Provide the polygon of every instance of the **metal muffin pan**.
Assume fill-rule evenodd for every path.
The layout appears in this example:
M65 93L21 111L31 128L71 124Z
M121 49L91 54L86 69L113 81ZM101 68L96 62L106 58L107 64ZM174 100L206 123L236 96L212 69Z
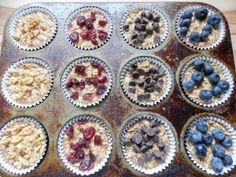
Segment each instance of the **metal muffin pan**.
M135 104L128 100L121 89L119 81L119 73L122 65L132 58L142 55L155 55L163 59L171 68L175 76L180 62L190 55L197 54L211 55L224 62L236 78L234 61L229 29L227 21L224 17L226 34L222 42L215 48L206 51L196 50L186 46L179 40L175 30L175 20L179 11L184 7L190 5L207 5L202 3L186 2L131 3L35 3L24 6L16 10L9 19L5 27L2 46L0 64L0 79L2 79L4 73L10 65L22 58L29 57L36 57L45 60L54 72L54 85L50 94L46 100L39 105L31 108L25 109L15 108L8 103L0 92L0 113L1 117L0 126L9 120L14 117L22 115L31 115L40 121L45 127L48 133L50 142L48 151L42 163L32 172L24 176L28 177L35 176L71 177L75 175L65 168L58 155L56 149L56 144L57 137L62 126L73 116L90 113L107 121L111 126L114 136L114 145L110 160L102 170L91 176L112 176L116 177L127 176L131 177L138 176L148 176L130 169L120 153L119 150L118 138L121 125L128 117L139 111L148 111L159 114L165 117L170 121L177 132L178 138L180 138L180 133L188 119L193 115L198 113L202 113L206 111L186 102L182 96L175 80L173 93L168 98L161 106L147 107L142 107ZM75 59L84 56L93 56L102 59L108 64L111 69L113 77L113 82L112 89L107 98L97 105L89 108L79 108L69 103L64 96L60 86L61 78L64 70L69 63ZM158 8L164 12L170 22L170 33L166 41L159 47L149 50L139 50L132 47L125 42L120 32L120 23L125 12L136 6L143 5ZM50 44L40 50L34 51L24 51L14 46L9 35L9 25L14 16L24 9L33 6L38 6L47 8L56 16L58 24L58 30L56 36ZM113 22L113 32L111 37L107 43L100 48L89 51L81 50L72 46L67 40L64 29L66 20L71 13L77 9L86 6L94 6L102 8L110 14ZM208 176L204 173L201 173L188 163L183 154L179 151L175 159L165 171L151 176L157 177L162 176L174 176L189 177ZM224 117L235 126L236 122L236 97L231 96L229 102L225 105L214 111L216 113ZM11 176L0 169L0 176L6 177ZM232 177L236 175L236 168L227 175ZM236 89L235 87L233 95L236 95ZM207 6L219 11L208 4Z

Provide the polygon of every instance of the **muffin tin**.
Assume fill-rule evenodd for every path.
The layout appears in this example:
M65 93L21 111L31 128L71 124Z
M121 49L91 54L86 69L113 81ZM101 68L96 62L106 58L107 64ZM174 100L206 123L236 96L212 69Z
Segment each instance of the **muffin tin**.
M170 67L176 79L176 71L182 61L186 58L192 55L209 55L217 58L227 66L235 78L235 69L232 49L229 29L227 21L217 9L209 5L201 3L172 2L146 3L111 3L36 3L27 5L16 10L9 19L6 25L3 38L2 49L0 64L0 75L2 79L4 73L8 67L21 58L30 57L37 57L47 62L54 73L54 85L48 98L38 105L34 107L26 109L15 108L6 101L2 93L0 93L1 113L1 125L14 117L24 115L29 115L37 118L45 127L48 132L49 138L49 145L47 154L40 165L33 171L24 176L76 176L65 168L58 155L57 150L57 138L61 128L70 118L78 115L89 114L105 119L111 126L111 129L114 134L114 144L110 159L104 168L91 176L148 176L143 173L138 172L130 167L123 157L119 150L120 146L118 139L122 123L135 113L141 111L147 111L159 114L168 119L176 130L179 140L181 130L185 129L184 126L189 118L193 115L207 111L212 113L212 110L199 108L184 99L175 79L174 82L174 89L171 95L159 106L146 107L140 106L130 101L125 95L121 89L119 77L122 65L128 62L129 60L138 56L149 55L157 56L166 62ZM97 105L87 108L80 108L73 105L67 101L62 91L61 84L61 78L64 70L73 60L86 56L92 56L102 59L110 67L113 80L112 88L107 98ZM220 13L225 23L225 36L221 43L212 49L206 50L196 50L187 46L180 41L175 31L175 21L180 10L190 5L203 5L211 8ZM141 50L134 48L125 42L120 31L120 24L125 13L136 6L145 6L144 5L162 10L170 23L170 29L169 34L165 42L159 47L149 50ZM113 24L113 31L111 36L105 45L97 49L87 51L79 49L71 45L67 40L64 28L67 19L75 10L87 6L96 6L106 11L111 16L111 20ZM24 9L35 6L46 8L54 14L58 23L58 29L55 38L45 47L39 50L33 51L25 51L18 48L13 44L9 35L10 22ZM182 151L178 151L174 161L163 171L154 176L207 176L207 174L189 164ZM235 104L236 99L233 95L222 107L213 110L220 115L232 123L236 123L236 119ZM12 175L1 170L0 176L10 176ZM235 176L236 168L226 175L229 176ZM236 94L235 86L232 95Z

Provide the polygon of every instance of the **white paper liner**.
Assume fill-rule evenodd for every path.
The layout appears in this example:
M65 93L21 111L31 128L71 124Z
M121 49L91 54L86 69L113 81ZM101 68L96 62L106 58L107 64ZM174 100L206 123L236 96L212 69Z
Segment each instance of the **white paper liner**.
M134 169L139 172L143 173L147 175L151 175L159 173L166 169L171 163L174 159L176 155L178 147L178 141L174 127L171 124L167 119L163 117L158 114L156 114L148 112L139 112L139 113L132 115L128 120L122 127L120 135L120 146L123 157L128 164ZM163 125L168 135L169 144L168 145L168 152L165 157L165 162L164 162L152 169L146 169L139 166L135 164L129 159L125 149L125 146L123 142L125 138L125 136L129 128L130 127L135 124L143 120L153 120L155 119L156 120Z
M204 5L195 5L193 6L189 6L185 7L179 11L175 22L175 30L178 37L180 41L184 43L186 45L196 50L208 50L212 49L216 47L222 42L225 37L226 31L225 31L226 29L224 20L219 12L215 10L208 6ZM208 15L216 14L220 15L221 19L221 24L220 22L219 29L220 33L217 41L216 42L205 47L199 47L188 41L189 42L184 41L184 38L186 37L181 37L179 29L180 31L179 23L180 25L181 16L185 11L189 10L193 12L197 9L203 7L204 7L208 9ZM213 30L215 30L214 28Z
M112 133L109 127L105 121L100 118L97 117L92 115L80 115L71 119L64 125L60 131L57 141L57 150L61 161L62 161L66 168L67 168L72 172L77 175L84 176L86 176L94 174L102 169L107 163L110 157L112 150L113 146L113 142ZM103 127L106 133L108 145L108 147L106 150L106 154L101 162L97 165L96 165L91 169L87 171L82 171L77 167L76 167L67 160L64 150L63 140L66 135L65 131L66 133L67 128L77 122L79 120L85 120L97 123L98 124L102 127Z
M87 57L84 57L78 58L71 62L66 68L62 76L61 80L61 84L62 90L65 96L73 105L84 108L97 105L107 97L111 89L113 80L112 79L112 74L110 69L108 65L103 61L102 60L95 57L85 56ZM70 71L78 64L81 64L86 62L96 62L104 66L106 73L108 77L108 82L106 91L100 97L100 99L97 99L97 101L85 104L71 98L70 97L70 92L67 90L66 85Z
M42 154L40 155L38 159L34 164L27 168L23 169L18 169L15 167L9 164L5 159L3 153L5 152L0 151L0 168L4 171L11 174L12 175L24 175L33 171L38 166L45 156L47 151L48 145L48 135L46 130L44 126L38 121L34 118L30 116L19 116L10 120L1 127L0 132L0 140L4 132L8 128L13 125L18 123L19 122L30 122L36 125L38 128L39 129L43 130L44 134L45 140L43 144L43 148L44 150Z
M128 99L137 104L141 106L154 106L160 104L163 100L169 96L174 85L173 80L173 74L169 66L162 60L158 57L158 59L155 55L155 57L149 56L138 56L128 61L123 67L120 73L120 81L121 87L124 93L127 97ZM161 96L157 99L154 101L144 101L142 102L135 99L132 95L127 92L129 91L125 89L125 83L124 81L126 74L131 67L132 64L137 62L141 62L144 61L150 61L150 62L155 64L164 70L164 72L167 77L167 83L165 88L161 88L165 90Z
M143 6L136 6L132 8L125 13L124 14L120 24L120 32L122 36L126 43L127 43L131 46L137 49L142 50L148 50L153 49L157 47L158 47L165 42L170 32L170 24L166 15L164 12L157 8L152 7L145 5L141 5ZM160 16L164 23L165 32L164 33L161 37L160 35L160 42L154 45L145 47L134 45L129 39L125 37L123 27L125 25L125 21L126 19L132 11L137 10L137 9L141 11L141 10L145 10L153 12L156 15Z
M41 49L45 47L51 43L55 37L58 29L58 23L56 17L52 12L45 8L43 7L34 6L26 8L21 11L11 20L9 28L9 32L10 38L13 44L17 47L23 50L28 51L35 51ZM48 41L40 46L36 47L28 47L21 44L15 40L12 36L12 35L17 27L18 21L19 18L25 16L29 14L35 13L36 12L41 12L46 14L50 16L52 21L53 21L54 25L53 33L51 37L51 38L48 39Z
M234 80L233 76L228 68L223 63L216 59L212 57L202 55L204 56L197 56L193 57L188 60L181 66L178 81L179 79L181 91L183 92L183 95L193 103L198 106L205 108L212 108L220 106L224 104L230 97L233 92L234 86ZM226 80L230 85L230 87L228 91L222 95L220 99L217 98L216 101L212 102L206 102L204 103L199 101L195 99L190 97L186 88L183 87L183 77L187 68L194 63L196 59L201 59L206 62L208 62L214 66L216 66L222 69L223 72L219 74L223 74L225 76Z
M1 84L1 87L2 93L7 102L16 107L21 108L28 108L36 106L43 102L49 95L52 89L54 80L54 76L52 71L47 63L41 59L32 57L27 57L29 58L23 58L17 61L8 68L4 74ZM44 68L48 70L50 77L50 88L46 94L39 100L30 104L26 104L20 103L13 99L7 85L6 86L6 81L9 79L11 71L21 65L26 63L33 63L38 64L44 67Z
M231 171L236 165L236 131L234 127L224 120L225 119L217 115L209 115L205 114L207 115L202 115L197 117L193 120L190 123L184 135L184 148L189 159L193 165L194 165L201 171L211 175L216 175L216 176L220 175L224 175ZM229 133L232 139L233 144L230 148L232 151L232 153L230 154L233 160L233 164L229 166L223 168L222 172L218 173L216 173L213 169L205 167L200 164L196 161L195 160L196 156L195 158L190 151L186 148L187 140L187 135L188 133L194 125L196 125L197 120L200 120L198 119L207 120L205 121L210 120L215 121L216 123L221 125L227 129L227 133Z
M66 37L70 44L77 48L84 50L92 50L97 49L103 46L108 42L112 35L113 31L113 23L111 19L111 15L106 11L105 10L95 6L88 6L77 9L73 12L72 13L67 19L65 25L65 33ZM108 35L106 40L104 40L101 44L97 45L94 45L94 47L84 47L74 43L70 40L69 35L69 31L68 26L69 22L73 21L76 17L78 15L81 13L86 12L93 10L94 9L95 9L100 12L104 15L108 22L107 25L109 25L109 31L107 31Z

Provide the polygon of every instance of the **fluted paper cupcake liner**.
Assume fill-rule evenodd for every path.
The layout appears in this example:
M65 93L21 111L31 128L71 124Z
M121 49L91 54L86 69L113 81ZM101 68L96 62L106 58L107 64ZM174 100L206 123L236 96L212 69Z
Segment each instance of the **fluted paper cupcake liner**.
M65 26L65 33L66 37L70 44L77 48L84 50L92 50L97 49L103 46L108 42L112 35L113 31L113 22L111 18L111 16L108 12L101 8L94 6L87 6L80 8L76 10L70 15L69 16L66 21ZM102 13L108 22L107 25L109 25L109 29L107 38L102 43L98 45L94 45L93 47L84 47L74 43L70 40L69 35L69 28L68 24L76 18L76 16L80 14L81 13L87 12L92 10L95 9L100 12Z
M11 174L12 175L24 175L33 171L43 160L46 154L48 147L49 142L48 139L48 135L46 130L44 126L38 121L34 118L30 116L19 116L10 120L3 125L0 130L0 140L2 137L4 132L11 126L18 123L19 122L30 122L36 125L38 129L40 129L43 131L45 139L43 145L43 152L38 158L36 162L29 167L28 168L20 169L15 168L13 165L9 164L4 157L4 152L1 152L0 155L0 168L4 171Z
M176 33L180 41L184 43L186 45L196 50L200 50L203 51L212 49L217 47L224 39L226 34L225 23L223 18L220 13L221 12L215 11L217 10L210 8L212 7L201 5L198 5L194 6L189 6L185 7L178 12L175 23L175 27ZM189 42L184 41L184 38L186 37L182 37L180 34L180 27L179 27L181 16L184 12L190 10L190 11L194 11L199 8L201 8L202 7L207 8L209 12L207 13L211 15L213 14L217 14L220 15L222 21L221 22L219 28L220 33L217 41L216 42L205 47L199 47L188 41Z
M125 13L124 14L120 24L120 32L125 42L129 44L131 46L137 49L142 50L150 50L160 46L162 44L166 41L168 36L170 32L170 24L167 17L165 13L160 10L160 9L152 7L145 5L143 6L136 6L132 8ZM126 39L125 33L123 29L124 24L125 26L125 21L130 14L132 12L136 10L141 10L139 11L145 10L150 11L156 15L160 16L161 20L163 21L165 30L164 29L164 34L161 36L159 37L161 38L159 43L155 44L151 46L147 46L145 47L134 45L127 37Z
M65 166L67 168L72 172L77 175L84 176L86 176L94 174L99 171L107 164L111 154L113 146L113 142L112 133L109 127L105 121L100 118L97 117L92 115L79 115L69 120L62 128L58 136L57 143L57 150L60 158L62 162ZM108 148L106 150L106 154L103 158L103 159L99 164L94 166L91 170L87 171L83 171L79 170L79 168L70 163L67 159L64 150L63 140L66 135L66 131L68 128L69 127L79 121L80 120L84 120L94 122L97 124L98 124L105 130L108 144Z
M171 93L173 89L174 84L173 81L173 74L170 68L164 61L159 58L151 56L138 56L128 61L123 67L120 73L120 84L123 91L129 100L136 104L140 106L154 106L159 104L167 98ZM166 85L163 85L163 87L165 87L163 92L161 96L154 101L144 101L142 102L135 99L132 95L127 92L129 91L125 88L126 86L124 80L126 75L128 71L131 67L131 65L138 62L142 62L143 61L150 61L150 63L154 64L164 70L164 75L168 76L167 77Z
M8 103L16 107L21 108L30 108L38 105L44 101L49 95L52 89L54 80L54 76L52 71L47 63L41 59L33 57L27 57L29 58L24 58L17 61L8 68L3 77L1 85L1 89L4 97ZM11 94L7 85L6 86L6 81L9 79L11 71L21 65L27 63L33 63L38 64L48 70L50 77L50 88L46 94L39 100L31 103L32 104L24 104L17 101L12 98Z
M174 159L178 150L178 142L176 132L174 128L168 120L158 114L156 114L149 112L139 112L139 113L132 115L122 127L121 130L119 140L120 138L120 146L123 157L128 164L134 169L139 172L143 173L147 175L151 175L159 173L166 169L172 162ZM162 125L163 125L168 135L169 144L168 145L168 152L165 157L165 162L164 162L152 169L147 169L137 165L132 162L129 158L125 149L125 143L124 145L125 135L126 135L129 128L142 120L156 120Z
M188 127L186 130L185 134L184 132L184 149L189 159L188 160L202 172L206 173L210 175L216 175L214 176L220 175L224 175L230 172L236 165L236 131L234 127L223 118L217 115L210 114L206 114L204 115L198 116L196 117L191 121L186 124L186 127ZM191 127L194 127L198 119L207 120L205 121L211 120L221 125L226 128L232 139L233 145L230 149L232 158L233 160L233 164L229 166L223 168L222 172L218 173L215 172L212 168L208 168L198 163L195 159L197 157L194 157L190 151L186 148L187 146L187 135L188 133L191 129Z
M211 109L217 107L218 107L226 103L229 99L233 92L234 86L234 80L233 76L228 68L227 68L225 64L214 58L209 56L194 56L183 63L179 68L179 70L177 76L177 82L179 82L180 89L183 93L184 98L188 101L188 100L195 105L201 108ZM215 67L216 66L222 70L222 74L225 76L226 80L230 85L230 87L228 91L221 96L221 98L219 98L213 102L209 102L199 101L193 98L189 95L187 90L183 86L183 79L186 69L194 63L196 59L202 59L202 60L211 64Z
M23 50L28 51L35 51L41 49L45 47L51 43L55 37L58 29L58 23L56 17L52 12L47 9L43 7L36 6L32 6L24 9L18 13L17 13L15 17L11 20L9 28L9 32L10 38L13 44L17 47ZM18 21L19 18L37 12L41 12L46 14L49 15L54 24L53 32L52 36L48 39L48 41L40 46L36 47L28 47L21 44L15 40L12 36L12 35L17 27Z
M84 57L78 58L71 62L65 69L61 79L61 84L62 90L65 96L73 105L78 106L82 108L84 108L97 105L107 97L112 87L112 82L113 82L112 78L112 74L110 69L108 65L103 61L102 60L95 57L88 56ZM70 97L69 91L67 90L66 85L67 79L68 81L69 74L74 67L78 64L81 64L86 62L96 62L104 66L106 73L108 77L108 82L106 91L103 94L100 98L101 99L97 99L97 101L90 103L85 104L71 98Z

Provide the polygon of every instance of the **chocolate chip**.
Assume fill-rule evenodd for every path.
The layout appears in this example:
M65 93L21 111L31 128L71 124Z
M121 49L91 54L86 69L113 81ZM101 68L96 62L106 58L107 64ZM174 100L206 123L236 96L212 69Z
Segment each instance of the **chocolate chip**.
M157 71L157 67L155 66L151 66L150 68L150 72L154 74L155 74L159 71Z
M138 101L145 101L149 99L151 98L149 97L151 97L149 93L143 93L145 94L141 94L137 96Z
M141 17L146 17L146 12L144 11L141 12Z
M144 166L145 162L146 164L146 159L142 156L140 157L138 157L137 161L140 166Z
M137 153L141 152L140 147L139 149L138 145L134 144L132 144L132 150Z
M132 39L132 43L133 45L137 45L138 44L138 40L136 39L134 39L133 41Z
M140 75L144 75L145 74L145 70L141 68L138 68L137 71Z
M140 132L146 133L147 129L148 128L146 124L142 125L142 126L140 130L142 131Z
M129 138L125 138L123 141L124 145L129 146L131 145L131 142Z
M165 149L165 145L163 141L161 140L160 140L157 145L160 150L163 151Z
M146 32L148 35L152 35L153 34L153 30L152 27L148 27L146 28Z
M162 89L163 85L163 81L164 80L160 79L156 82L156 85L154 87L156 91L160 91Z
M129 25L127 24L123 26L123 30L126 32L130 31L129 30Z
M148 135L144 134L143 137L144 142L148 142L149 140L149 139Z
M139 79L135 81L137 82L135 83L137 83L139 87L143 87L144 83L144 80L143 79Z
M150 161L154 158L154 154L152 153L148 153L144 156L146 156L146 160L149 161Z
M132 75L133 80L134 79L138 79L140 75L138 72L133 72Z
M149 128L147 131L147 135L151 137L153 137L155 134L155 129L153 128Z
M154 119L152 121L151 119L150 126L151 128L152 126L152 128L157 126L158 125L158 121Z
M153 31L158 32L159 32L160 28L159 30L159 24L157 22L153 22L155 23L152 23Z
M142 143L143 139L142 140L142 135L140 133L136 132L135 132L132 137L132 142L138 145Z
M145 34L143 33L139 33L137 37L138 42L142 43L143 42L145 38Z
M153 74L152 77L156 82L161 76L160 74Z
M131 64L131 68L135 70L136 70L138 66L136 65L138 64L135 63Z
M135 34L132 34L131 39L136 39L137 37L137 33L133 33Z
M147 12L146 14L146 18L149 20L152 20L153 18L153 14L151 12Z
M159 136L156 134L155 134L152 139L154 141L152 142L158 143L159 139Z
M149 147L144 144L144 145L141 146L140 151L143 152L147 151L149 148Z
M148 24L149 20L147 18L143 17L141 21L141 23L145 25Z
M149 85L150 84L152 79L150 78L152 77L146 77L145 79L145 83Z
M136 86L136 82L134 81L130 81L129 84L129 86Z
M145 143L148 147L152 147L153 146L153 142L151 141L149 141Z
M154 22L160 22L160 17L159 16L155 16L153 19Z
M146 25L144 24L135 24L135 30L140 31L145 31L146 29Z
M154 87L152 86L147 86L149 87L146 87L145 86L144 91L150 93L154 92Z
M165 159L164 157L164 153L157 150L156 150L154 151L153 152L154 156L157 160L161 160L163 163Z
M155 86L156 82L156 81L152 79L149 85L153 87Z
M155 36L154 38L154 42L155 44L159 44L161 39L159 36Z
M141 19L138 17L137 17L134 22L137 23L141 23Z
M129 93L133 93L133 95L136 91L136 88L134 87L129 87L128 90Z

